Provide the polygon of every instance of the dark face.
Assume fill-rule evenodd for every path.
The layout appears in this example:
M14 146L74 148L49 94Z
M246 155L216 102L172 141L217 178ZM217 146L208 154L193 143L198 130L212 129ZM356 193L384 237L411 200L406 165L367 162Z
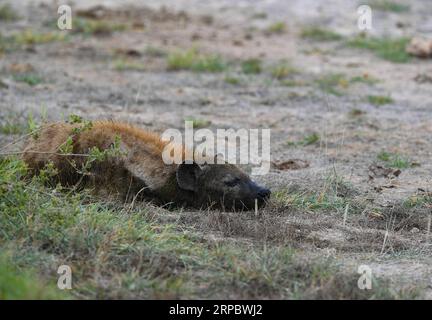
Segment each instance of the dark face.
M270 190L262 187L253 182L247 175L234 165L228 164L214 164L201 166L195 164L184 164L180 165L177 171L177 182L181 188L195 192L194 199L201 204L211 204L227 210L250 210L255 208L255 201L261 207L265 205L270 196Z

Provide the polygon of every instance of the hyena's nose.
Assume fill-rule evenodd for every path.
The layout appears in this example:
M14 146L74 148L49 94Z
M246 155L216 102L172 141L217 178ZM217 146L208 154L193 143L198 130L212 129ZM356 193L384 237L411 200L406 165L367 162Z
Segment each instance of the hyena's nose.
M261 188L258 192L258 196L262 199L268 199L270 197L271 193L271 191L270 190L265 188Z

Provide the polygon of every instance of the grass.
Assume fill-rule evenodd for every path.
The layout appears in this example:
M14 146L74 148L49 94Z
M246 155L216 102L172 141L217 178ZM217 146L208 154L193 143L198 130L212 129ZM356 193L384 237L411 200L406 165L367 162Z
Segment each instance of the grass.
M63 292L52 287L59 277L55 272L60 264L70 265L73 271L72 290L67 292L72 298L89 299L111 299L226 298L249 299L276 298L358 298L399 298L383 284L370 291L361 291L356 287L358 274L341 273L338 268L331 260L313 259L307 261L297 258L296 253L290 246L251 244L229 241L210 241L205 236L189 226L172 223L159 217L168 215L163 209L144 204L135 207L94 199L85 191L72 193L58 186L49 187L49 178L54 172L48 168L35 177L27 178L27 169L19 159L3 157L0 161L0 247L2 252L9 252L6 262L0 261L0 294L2 298L68 298ZM311 207L329 207L331 199L311 199L303 201L296 197L294 204Z
M371 95L370 94L367 98L369 103L374 105L376 106L380 106L393 103L394 102L392 98L389 96Z
M0 5L0 21L14 21L18 19L19 18L17 14L12 8L9 4L2 4L4 5Z
M164 57L168 54L167 53L164 49L152 46L148 46L145 50L145 54L148 56L157 58L160 57Z
M238 77L230 76L225 76L224 81L229 84L233 85L237 85L241 83L241 81Z
M113 66L115 70L120 71L127 71L131 70L136 71L145 71L146 69L146 65L140 62L134 61L127 59L119 58L114 61Z
M27 29L21 32L17 32L9 36L3 36L0 32L0 52L9 52L20 49L24 47L60 41L65 41L69 38L66 35L59 32L54 32L40 33Z
M271 34L281 34L285 32L287 28L285 23L281 21L271 24L266 30L267 32Z
M43 44L58 41L62 41L66 40L66 36L59 32L54 32L42 33L36 32L28 29L24 31L13 35L13 40L15 44L22 45L28 45Z
M242 62L241 65L242 72L246 74L258 74L262 72L262 63L260 59L252 58L254 59L248 59Z
M224 71L227 67L226 63L217 55L207 55L199 53L197 49L191 49L187 51L181 51L172 53L168 55L167 60L167 66L168 70L172 71L183 70L190 70L196 72L220 72Z
M7 135L12 135L21 134L25 132L26 132L26 127L21 123L13 121L7 120L2 123L0 123L0 133Z
M421 207L428 206L432 205L432 196L430 195L413 195L403 201L403 207L408 208L417 208Z
M298 73L298 70L293 67L288 63L287 62L283 62L276 65L271 68L271 76L276 79L281 80L291 75Z
M31 86L34 86L44 82L43 78L40 76L34 73L21 73L23 74L18 74L14 75L14 77L15 81L22 82L27 84Z
M369 2L368 5L371 6L372 10L377 10L391 12L396 13L400 13L409 12L410 10L410 6L406 4L401 4L403 3L387 0L375 0Z
M85 18L75 18L73 21L73 31L76 33L81 33L85 35L110 35L114 32L127 30L127 25L123 24L114 23L110 21L98 20L89 19Z
M381 38L361 36L358 36L348 41L347 44L350 47L369 50L376 54L380 58L396 63L405 63L410 61L411 59L409 55L405 49L410 40L404 37L398 38L391 38L385 37Z
M373 85L379 82L379 80L372 77L367 74L363 74L365 75L352 77L349 81L351 82L349 83L363 83L369 85Z
M41 299L45 300L50 299L65 299L69 296L64 292L59 290L54 286L43 281L36 275L34 271L29 268L19 268L15 266L11 257L6 254L8 251L0 253L0 300L15 300L19 299L30 300Z
M342 90L347 88L349 85L349 81L345 76L345 75L337 73L331 73L323 76L316 80L316 84L317 83L319 88L324 91L333 95L339 96L343 95L343 94Z
M288 141L288 145L293 146L306 146L315 144L319 142L320 141L320 137L319 134L315 133L313 133L308 135L307 135L300 140L296 142L290 141Z
M188 121L192 121L193 127L196 129L203 128L207 127L211 125L211 121L203 119L197 119L189 117L188 117L183 120Z
M377 159L384 162L390 167L400 169L405 169L411 167L411 161L406 157L396 153L390 153L385 151L381 151L377 156Z
M302 38L308 39L316 41L335 41L342 40L343 37L339 34L333 31L329 30L319 27L311 26L313 27L307 27L303 28L300 34Z
M362 204L353 202L350 195L353 191L352 185L348 182L334 174L330 174L326 178L321 188L313 192L306 191L302 192L298 191L292 192L282 189L276 192L274 199L280 205L296 208L303 211L320 211L344 213L347 205L350 205L350 212L360 212L364 209Z

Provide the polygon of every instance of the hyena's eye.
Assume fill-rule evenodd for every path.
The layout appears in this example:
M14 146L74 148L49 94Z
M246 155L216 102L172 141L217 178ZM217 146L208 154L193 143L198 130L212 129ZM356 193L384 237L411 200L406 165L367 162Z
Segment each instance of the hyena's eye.
M240 179L238 178L234 178L234 179L223 182L229 187L232 187L236 185L240 182Z

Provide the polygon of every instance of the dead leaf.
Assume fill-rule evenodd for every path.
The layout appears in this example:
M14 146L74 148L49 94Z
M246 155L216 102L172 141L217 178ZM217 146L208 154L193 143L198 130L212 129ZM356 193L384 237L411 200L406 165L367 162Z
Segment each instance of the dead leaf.
M397 177L401 174L401 170L400 169L396 169L384 167L380 165L373 165L369 166L369 171L373 174L369 174L369 179L372 180L375 178L379 178L381 177L388 178Z
M280 170L296 170L303 169L309 167L310 164L307 161L299 159L292 159L282 162L272 162L272 166L277 169Z

